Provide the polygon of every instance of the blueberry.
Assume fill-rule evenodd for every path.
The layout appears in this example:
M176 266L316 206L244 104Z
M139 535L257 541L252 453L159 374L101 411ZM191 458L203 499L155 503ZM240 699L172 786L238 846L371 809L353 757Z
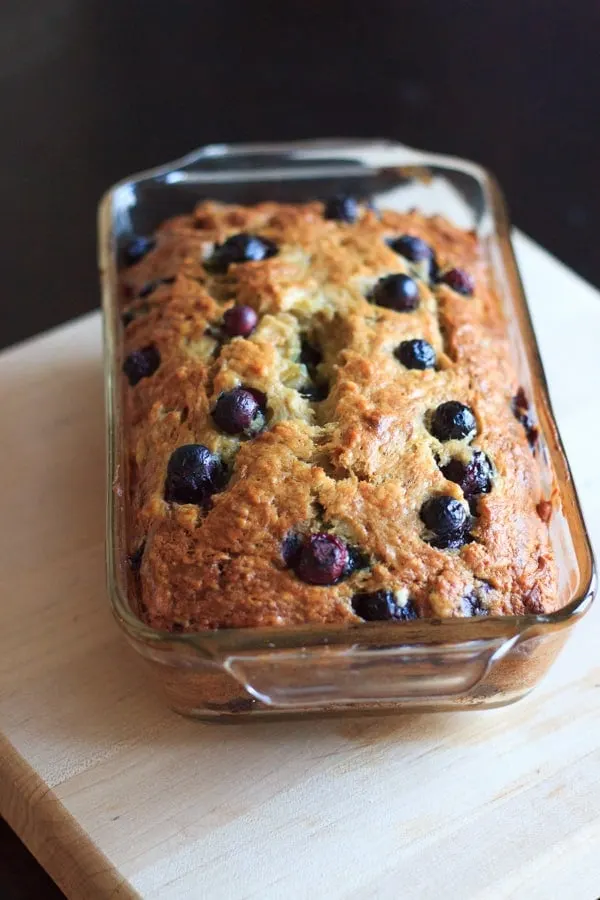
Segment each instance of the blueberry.
M225 333L231 337L248 337L254 330L258 321L258 315L252 307L245 305L240 305L232 307L225 312L223 318Z
M467 499L471 496L491 492L493 470L488 458L481 450L475 450L471 459L467 464L458 459L453 459L446 465L441 467L441 471L445 478L459 485Z
M175 277L171 276L154 280L145 284L138 293L138 298L144 298L148 296L158 288L159 286L173 284L175 281Z
M440 495L429 499L421 506L420 517L429 530L440 536L445 536L464 531L469 523L469 516L465 508L458 500L446 495Z
M231 264L237 264L262 261L277 254L278 248L276 244L266 238L244 233L239 233L228 238L223 244L215 246L212 256L207 262L206 266L209 270L218 274L225 274Z
M527 439L533 451L539 438L539 432L532 419L529 413L529 403L525 394L524 389L520 387L512 401L512 410L515 417L521 424L525 431Z
M523 387L519 387L517 393L513 398L512 403L513 412L517 417L519 413L529 410L529 403Z
M434 348L426 341L422 339L415 339L402 342L395 351L395 356L406 368L424 370L430 368L434 368L436 363L436 354Z
M401 312L407 312L415 310L419 305L419 291L416 282L406 274L396 274L382 277L376 284L371 298L377 305Z
M301 343L300 362L306 366L311 374L321 362L323 358L320 350L315 346L305 339L302 339Z
M281 545L281 554L284 562L288 567L293 568L297 565L302 548L303 540L302 536L295 532L291 531L286 534Z
M439 278L440 282L447 285L453 290L458 293L465 296L472 296L475 289L475 285L474 280L468 272L459 268L452 268L442 274Z
M156 281L147 282L141 289L138 293L138 298L144 298L150 295L158 287L160 282L158 280Z
M123 371L128 379L130 385L135 386L142 378L149 377L158 369L161 361L158 349L152 344L141 349L133 351L125 360L123 366Z
M308 383L299 389L299 393L310 402L322 402L328 395L329 390L327 384L323 382L317 383Z
M123 250L123 259L126 266L131 266L138 262L155 247L156 243L155 238L141 236L132 240Z
M330 220L339 220L349 223L353 223L357 220L359 212L359 206L357 201L354 197L340 194L331 198L325 203L324 210L324 218Z
M356 615L366 621L382 621L386 620L407 621L418 618L417 613L410 599L403 606L397 603L394 593L388 590L379 590L371 593L357 593L352 598L352 608Z
M346 546L337 536L327 533L316 533L307 537L304 542L295 567L296 574L302 580L310 584L319 585L331 585L337 582L344 573L348 560L348 551Z
M182 445L172 452L168 463L164 491L164 499L168 502L180 504L192 504L203 506L207 503L211 495L223 486L225 470L218 456L210 451L207 447L201 444Z
M473 542L473 537L465 531L457 531L429 539L428 540L429 545L437 549L460 549L463 545Z
M457 401L446 401L437 407L432 417L430 432L441 441L458 440L465 438L476 431L476 420L471 408Z
M483 604L483 599L491 588L489 584L485 582L481 582L477 587L462 598L461 605L462 612L465 617L480 616L485 616L489 614L488 609Z
M429 260L433 257L433 250L425 241L418 237L406 234L388 242L391 249L395 252L411 262L419 262Z
M243 434L247 436L255 435L264 428L265 421L264 414L266 403L266 399L263 394L243 387L238 387L220 395L213 410L212 415L214 422L222 431L232 435Z
M347 563L344 572L344 576L349 576L355 572L355 571L367 569L370 565L370 560L366 553L358 547L351 545L347 545L348 557Z

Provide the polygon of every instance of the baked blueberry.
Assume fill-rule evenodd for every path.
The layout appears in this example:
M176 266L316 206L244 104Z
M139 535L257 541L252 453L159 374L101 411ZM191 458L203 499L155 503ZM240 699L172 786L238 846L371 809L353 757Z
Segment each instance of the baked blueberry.
M348 577L356 571L367 569L370 565L370 560L366 553L356 546L351 545L347 545L348 558L344 572L344 576Z
M329 199L325 204L324 209L324 218L330 220L337 220L349 223L353 223L357 220L359 212L359 205L357 201L354 197L347 195L339 194Z
M328 395L329 389L327 384L323 382L316 383L308 383L299 389L299 393L310 402L322 402Z
M203 507L212 495L223 485L225 471L220 459L205 446L201 444L187 444L179 447L172 452L168 463L164 491L164 499L168 502L180 504L194 504Z
M411 235L405 234L388 242L391 249L395 252L411 262L419 262L429 260L433 257L433 250L425 241L418 237Z
M147 282L140 290L138 293L138 298L144 298L148 296L155 291L161 282L157 280L155 281Z
M473 536L464 530L452 532L445 535L437 536L428 540L429 545L437 549L445 550L446 549L459 549L466 544L473 542Z
M228 434L234 435L243 434L247 436L254 436L263 429L265 422L266 397L260 392L243 387L239 387L223 393L219 397L212 412L213 419L218 428Z
M124 249L123 254L124 262L126 266L131 266L138 262L155 247L156 243L155 239L150 237L140 236L131 241Z
M490 586L486 583L481 583L478 587L462 598L461 605L462 612L465 617L480 616L485 616L489 614L488 609L483 604L483 598L490 590Z
M432 416L430 432L441 441L460 440L476 432L476 420L471 408L457 401L446 401L438 406Z
M254 330L258 321L258 316L255 310L251 307L247 305L240 305L232 307L225 312L223 317L224 331L231 337L239 336L244 338L249 336Z
M400 312L407 312L414 311L419 305L420 300L418 286L414 279L404 274L393 274L382 278L376 283L372 295L372 299L377 305Z
M521 424L525 431L527 439L533 451L534 450L539 436L539 432L533 421L529 413L529 403L525 394L524 389L520 387L512 401L512 410L515 417Z
M343 576L348 560L348 553L346 545L337 536L327 533L317 533L308 536L304 542L295 567L296 573L300 579L310 584L319 585L333 585Z
M246 233L240 233L227 238L223 244L215 246L212 256L206 265L209 270L218 274L225 274L231 264L237 264L262 261L277 254L278 248L276 244L269 239Z
M366 621L383 621L387 620L404 621L414 620L419 617L410 599L403 605L399 605L393 592L389 590L380 590L375 592L365 593L357 593L352 598L352 608L356 615Z
M300 358L299 359L302 364L304 364L311 373L322 361L322 354L319 348L318 348L305 339L302 339L301 344Z
M469 515L461 502L447 495L440 495L431 498L422 505L420 512L420 517L428 529L438 536L445 536L459 533L464 531L469 523Z
M456 292L464 296L472 296L475 289L475 285L474 280L470 274L463 269L457 268L453 268L443 273L439 278L440 282L447 285Z
M142 378L149 377L158 369L161 361L158 349L153 345L149 345L145 347L134 351L128 355L123 364L123 370L131 386L135 386Z
M171 277L160 278L145 284L138 293L138 298L144 298L148 296L160 286L165 285L172 284L176 281L174 276L169 276Z
M284 562L288 567L293 568L296 566L302 549L303 539L301 535L294 531L290 531L285 536L281 545L281 554Z
M434 348L426 341L422 339L416 339L404 341L395 349L395 356L406 368L424 370L430 368L434 368L436 363L436 354Z
M481 450L475 450L470 461L466 464L458 459L453 459L447 464L441 467L441 471L445 478L459 485L468 500L471 496L491 492L493 470L488 457Z

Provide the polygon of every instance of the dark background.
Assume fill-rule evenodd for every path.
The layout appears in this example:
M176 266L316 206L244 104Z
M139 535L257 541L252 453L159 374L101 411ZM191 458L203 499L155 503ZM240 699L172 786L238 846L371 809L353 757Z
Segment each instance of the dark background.
M281 140L317 136L374 136L395 138L418 147L472 158L494 170L504 187L515 223L584 276L600 285L600 257L596 251L599 200L600 84L597 73L600 26L599 0L431 0L263 2L229 2L225 0L0 0L0 192L3 215L0 245L2 284L0 344L10 344L95 307L98 301L95 265L95 208L101 194L112 182L134 171L169 160L205 142ZM62 897L0 821L0 896L4 899Z

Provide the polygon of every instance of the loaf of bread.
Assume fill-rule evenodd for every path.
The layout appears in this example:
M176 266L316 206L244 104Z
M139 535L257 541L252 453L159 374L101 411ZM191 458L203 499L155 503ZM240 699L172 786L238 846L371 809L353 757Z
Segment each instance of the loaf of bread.
M138 238L125 250L120 285L124 331L123 372L128 460L128 562L142 617L152 626L173 631L462 616L513 615L551 611L560 605L547 521L552 507L542 495L535 424L512 365L502 309L476 237L439 217L376 210L345 196L299 205L264 203L250 207L204 202L192 213L166 221L152 237Z

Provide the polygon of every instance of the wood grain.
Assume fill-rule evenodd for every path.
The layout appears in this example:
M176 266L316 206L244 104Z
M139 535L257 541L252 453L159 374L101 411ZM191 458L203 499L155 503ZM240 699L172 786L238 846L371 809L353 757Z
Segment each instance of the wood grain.
M69 897L220 898L336 897L345 898L522 898L592 900L600 894L600 667L597 654L600 606L591 611L542 685L529 698L504 710L462 714L406 715L386 720L347 720L217 726L186 721L165 710L148 685L146 670L125 644L110 616L104 588L104 444L99 318L94 314L0 356L0 405L4 426L0 452L2 602L0 615L0 811ZM551 382L553 398L596 546L600 543L600 498L596 457L589 449L600 445L598 408L600 308L598 294L521 236L518 249Z

